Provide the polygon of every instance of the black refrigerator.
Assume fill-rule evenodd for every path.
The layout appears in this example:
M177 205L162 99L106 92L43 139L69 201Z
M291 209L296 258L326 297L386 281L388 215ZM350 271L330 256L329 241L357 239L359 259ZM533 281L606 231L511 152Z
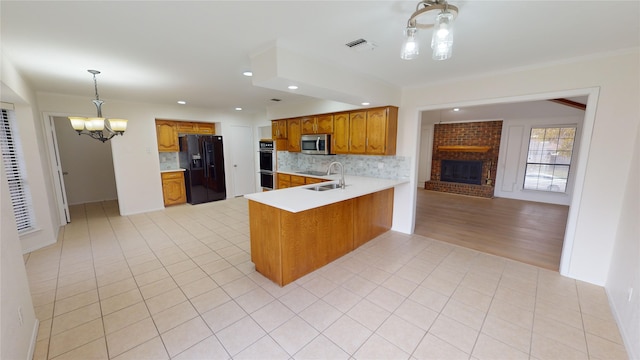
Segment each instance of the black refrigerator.
M180 149L179 158L180 167L185 169L185 182L187 202L191 204L197 204L226 199L225 173L224 167L223 141L222 136L210 135L180 135L179 140Z

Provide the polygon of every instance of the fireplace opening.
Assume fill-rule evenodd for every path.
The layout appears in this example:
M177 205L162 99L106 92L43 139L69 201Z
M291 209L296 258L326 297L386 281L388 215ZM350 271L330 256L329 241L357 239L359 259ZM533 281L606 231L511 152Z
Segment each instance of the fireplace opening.
M472 161L450 160L441 160L441 173L440 180L442 181L460 183L482 185L482 161Z

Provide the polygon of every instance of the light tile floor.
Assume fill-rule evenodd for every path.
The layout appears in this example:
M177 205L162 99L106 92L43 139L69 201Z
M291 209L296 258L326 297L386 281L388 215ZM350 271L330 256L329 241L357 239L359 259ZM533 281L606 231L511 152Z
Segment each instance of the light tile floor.
M150 213L120 217L115 201L71 207L72 223L62 228L56 244L24 256L40 326L34 359L471 359L626 359L627 356L603 288L563 277L558 273L419 236L389 232L319 270L281 288L254 271L250 256L247 201L240 198L195 206L185 205Z

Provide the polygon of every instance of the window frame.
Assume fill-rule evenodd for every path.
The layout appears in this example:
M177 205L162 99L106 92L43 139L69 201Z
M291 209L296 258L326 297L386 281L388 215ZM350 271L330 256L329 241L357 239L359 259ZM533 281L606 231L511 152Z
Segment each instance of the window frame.
M559 124L537 125L532 125L529 130L528 142L526 149L523 176L522 191L536 191L554 194L568 194L574 163L576 149L579 138L579 125L574 123L572 124ZM571 149L561 151L569 151L568 162L544 161L541 158L537 161L531 161L530 158L532 150L531 146L535 130L541 130L545 130L545 134L541 142L544 143L548 129L557 129L560 134L563 129L573 129L573 136L571 139ZM539 167L535 174L537 188L527 188L527 177L532 174L527 170L531 167ZM541 175L548 175L543 182L550 182L546 189L538 187L541 179ZM557 168L566 168L566 177L555 176ZM551 175L542 173L541 168L552 168ZM563 139L559 135L558 140ZM563 189L557 187L563 185Z

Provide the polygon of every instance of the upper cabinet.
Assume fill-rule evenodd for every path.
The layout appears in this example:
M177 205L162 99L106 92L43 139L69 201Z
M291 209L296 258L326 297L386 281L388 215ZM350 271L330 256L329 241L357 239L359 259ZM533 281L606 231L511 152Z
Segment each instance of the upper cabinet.
M195 134L202 134L211 135L215 134L215 124L211 123L187 122L179 121L181 122L177 122L178 133Z
M277 140L278 139L286 139L287 137L287 121L286 119L282 119L280 120L276 120L272 121L272 138Z
M332 134L332 146L331 153L336 154L387 155L395 155L397 138L397 120L398 108L393 106L365 109L336 113L308 116L291 119L272 120L272 134L277 143L277 148L295 152L300 152L300 136L304 134Z
M158 152L179 152L178 133L177 126L174 121L160 120L156 120L156 129L158 145Z
M159 152L179 152L179 145L178 138L179 134L194 134L211 135L215 134L215 123L209 123L191 122L168 120L164 120L156 119L156 129Z
M301 146L300 142L301 138L301 119L297 118L298 119L291 119L287 120L288 152L301 152Z
M321 115L305 117L300 118L302 122L302 134L333 134L334 128L334 115L330 114L324 114L326 115Z

